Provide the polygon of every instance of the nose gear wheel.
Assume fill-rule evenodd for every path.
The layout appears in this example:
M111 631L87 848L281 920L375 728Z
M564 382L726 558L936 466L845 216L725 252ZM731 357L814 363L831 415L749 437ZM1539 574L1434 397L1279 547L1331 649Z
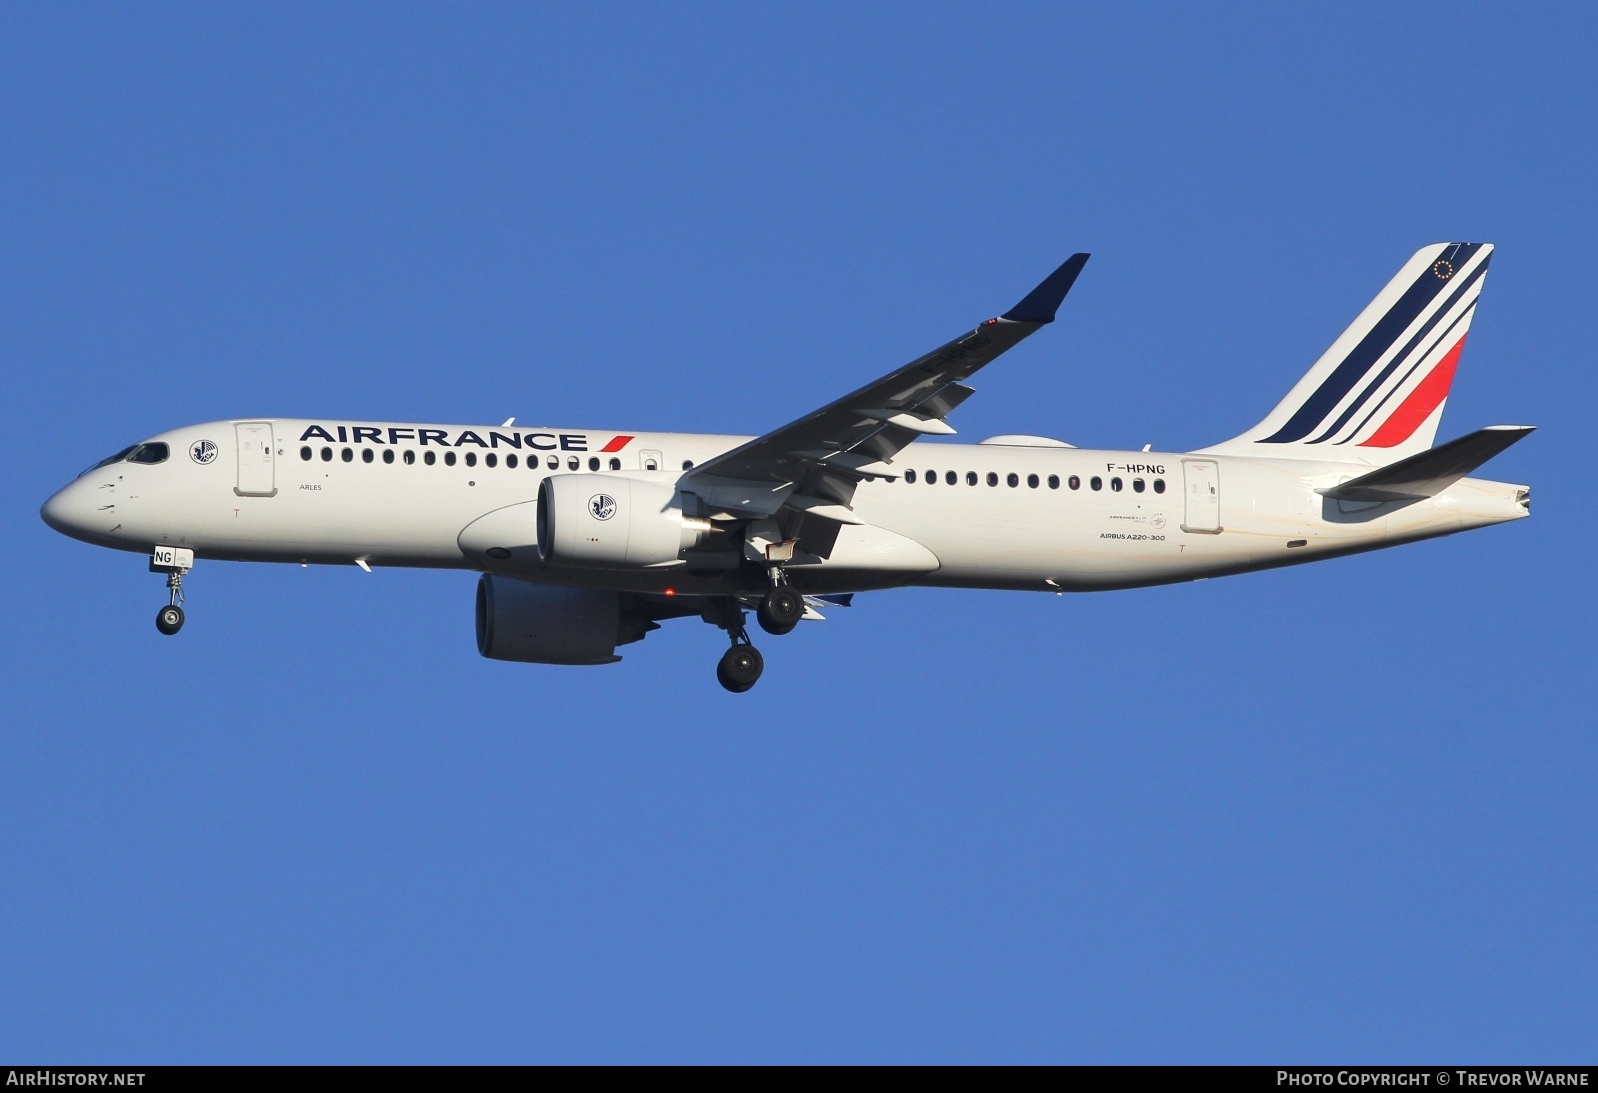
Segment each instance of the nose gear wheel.
M176 634L181 628L185 620L185 616L182 608L176 605L170 605L159 609L156 620L156 626L160 633L170 636Z

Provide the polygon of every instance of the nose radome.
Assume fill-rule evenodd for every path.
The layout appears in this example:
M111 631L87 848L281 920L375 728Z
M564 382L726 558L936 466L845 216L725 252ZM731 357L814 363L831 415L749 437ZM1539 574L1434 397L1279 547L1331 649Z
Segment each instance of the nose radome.
M40 515L45 523L58 532L73 537L80 537L89 531L92 513L91 499L86 497L81 482L74 482L60 489L41 506Z
M66 496L70 490L70 486L58 491L41 506L40 513L42 519L50 527L58 532L69 533L70 503Z

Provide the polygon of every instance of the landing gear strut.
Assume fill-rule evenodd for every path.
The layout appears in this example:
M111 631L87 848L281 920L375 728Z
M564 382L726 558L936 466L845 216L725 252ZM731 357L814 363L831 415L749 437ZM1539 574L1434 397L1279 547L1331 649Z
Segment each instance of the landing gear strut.
M156 626L161 635L174 636L182 627L186 618L181 606L184 600L183 591L183 576L193 565L193 551L181 548L157 547L150 563L151 571L166 573L169 592L169 604L159 610L156 619Z
M731 644L718 663L716 671L717 679L725 689L733 693L744 693L751 689L761 676L763 669L763 658L750 641L745 624L745 612L736 599L727 598L712 601L705 609L704 618L728 633Z

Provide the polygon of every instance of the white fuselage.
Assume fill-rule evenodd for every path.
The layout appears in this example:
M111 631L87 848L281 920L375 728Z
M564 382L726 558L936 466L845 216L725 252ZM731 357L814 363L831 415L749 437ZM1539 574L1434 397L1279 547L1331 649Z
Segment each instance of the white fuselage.
M842 592L909 584L1050 591L1086 591L1165 583L1286 565L1462 531L1527 515L1524 487L1467 478L1428 500L1355 505L1317 494L1368 469L1358 464L1216 455L1088 450L1069 447L921 442L901 452L891 466L897 477L862 482L851 501L857 525L844 526L828 559L791 570L794 583L808 592ZM674 484L682 473L749 439L717 435L325 422L290 419L242 419L178 429L149 439L170 445L170 457L156 465L114 462L85 473L45 503L45 520L69 535L101 545L144 553L159 545L191 547L197 558L494 570L554 583L642 592L725 593L747 579L736 572L694 571L687 564L643 569L590 569L537 564L523 551L506 565L484 556L468 529L477 524L512 546L526 546L534 534L532 505L542 480L551 474L594 473ZM246 435L271 438L251 450Z

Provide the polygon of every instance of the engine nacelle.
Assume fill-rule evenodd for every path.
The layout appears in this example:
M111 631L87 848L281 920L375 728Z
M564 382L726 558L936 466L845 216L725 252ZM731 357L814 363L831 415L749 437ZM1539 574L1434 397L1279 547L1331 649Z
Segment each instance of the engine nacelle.
M615 647L640 640L657 625L623 611L622 593L550 586L487 573L480 578L476 602L476 631L479 654L491 659L520 662L575 665L616 663Z
M568 474L547 477L540 485L537 507L537 542L541 559L547 563L584 567L639 568L674 562L713 531L708 521L684 514L684 504L693 502L670 485L608 475Z

